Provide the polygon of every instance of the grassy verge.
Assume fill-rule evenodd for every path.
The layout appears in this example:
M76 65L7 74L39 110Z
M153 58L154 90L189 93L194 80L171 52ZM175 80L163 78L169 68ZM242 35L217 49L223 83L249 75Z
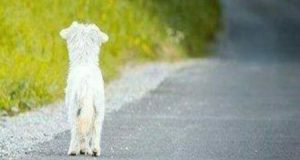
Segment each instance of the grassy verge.
M164 1L160 0L78 0L60 0L56 1L40 0L24 0L22 1L0 1L0 31L2 34L0 37L0 111L12 114L31 109L54 101L63 97L66 76L68 64L68 60L66 48L64 41L60 39L58 32L63 28L69 25L73 20L95 23L110 36L110 41L103 46L102 53L100 60L106 82L116 76L120 67L128 62L142 62L160 59L167 60L171 60L205 55L203 49L206 43L212 40L217 29L219 21L220 13L219 5L217 0L168 0Z

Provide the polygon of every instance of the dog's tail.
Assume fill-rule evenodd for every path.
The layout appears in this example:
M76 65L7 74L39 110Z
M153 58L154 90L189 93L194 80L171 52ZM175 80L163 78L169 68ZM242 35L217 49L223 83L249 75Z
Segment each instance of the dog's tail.
M95 111L93 103L93 98L91 92L89 92L88 87L87 87L83 85L80 91L77 95L78 105L79 105L78 108L76 117L77 125L77 129L80 135L84 136L88 134L88 133L91 129L92 128Z

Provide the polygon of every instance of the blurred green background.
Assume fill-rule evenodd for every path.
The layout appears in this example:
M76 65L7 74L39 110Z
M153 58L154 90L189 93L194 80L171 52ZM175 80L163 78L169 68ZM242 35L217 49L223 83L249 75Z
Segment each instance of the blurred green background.
M11 115L43 105L63 98L64 89L68 66L68 57L65 43L59 36L59 31L68 26L75 20L80 22L95 23L110 36L109 42L102 46L102 53L100 58L101 66L106 82L116 77L119 69L127 63L141 63L146 61L161 60L173 61L191 57L199 57L208 55L204 50L206 45L213 40L219 26L220 8L217 0L75 0L59 0L55 1L45 0L33 0L11 1L0 1L0 95L0 112Z

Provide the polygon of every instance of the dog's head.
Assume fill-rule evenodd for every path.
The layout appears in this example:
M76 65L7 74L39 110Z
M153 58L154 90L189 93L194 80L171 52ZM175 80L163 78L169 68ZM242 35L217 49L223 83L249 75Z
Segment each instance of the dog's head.
M101 44L107 42L109 38L108 37L105 33L100 30L95 24L81 24L75 21L67 28L61 30L60 33L61 37L67 41L67 46L69 53L69 58L71 63L76 62L79 60L81 61L94 63L98 63L98 56Z
M69 26L70 27L61 30L60 32L60 36L67 41L68 45L73 44L77 42L85 42L91 44L96 44L98 45L104 43L108 41L109 37L103 32L94 24L82 24L75 21Z

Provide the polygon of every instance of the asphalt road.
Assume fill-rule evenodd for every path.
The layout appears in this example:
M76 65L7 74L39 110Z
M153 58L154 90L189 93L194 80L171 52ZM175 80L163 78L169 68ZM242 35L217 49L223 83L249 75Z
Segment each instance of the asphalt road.
M140 100L122 107L119 111L108 114L105 119L102 146L102 155L99 159L140 159L219 160L300 160L300 154L300 27L300 3L296 0L223 0L225 30L223 36L218 44L220 54L214 58L199 61L193 65L177 72L168 78L156 89L152 91ZM23 159L69 159L66 155L68 147L69 131L58 135L54 140L35 146L33 151L22 155ZM86 159L87 157L80 156L71 159Z

